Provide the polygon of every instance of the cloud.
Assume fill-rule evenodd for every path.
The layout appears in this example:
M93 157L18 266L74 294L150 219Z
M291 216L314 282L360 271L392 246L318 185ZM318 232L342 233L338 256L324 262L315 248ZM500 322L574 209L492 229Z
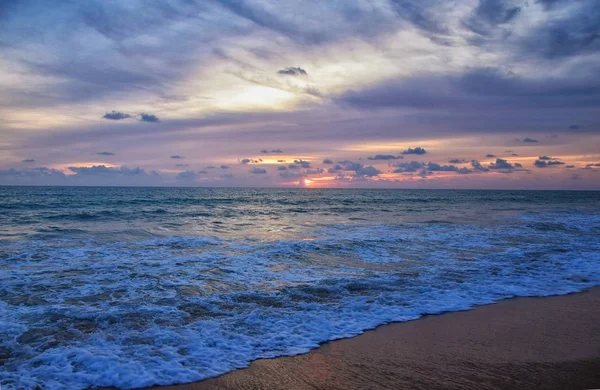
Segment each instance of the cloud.
M573 69L562 74L551 74L550 70L535 77L529 75L515 73L502 67L472 67L464 71L419 73L411 77L402 77L387 80L356 89L350 89L332 98L342 106L349 106L367 110L405 107L431 111L446 109L451 109L465 116L474 109L488 109L492 112L510 108L526 117L526 110L538 111L558 107L580 108L587 107L594 107L600 104L600 78L596 77L597 70L594 65L582 63L577 71Z
M171 154L170 159L184 159L184 157L180 155L172 155Z
M570 125L568 128L572 130L577 130L581 128L581 127L582 126L578 125L573 124L575 125Z
M25 159L20 162L24 163L31 163L35 162L35 159Z
M479 161L475 160L472 160L471 163L472 168L477 172L488 172L489 170L490 169L482 165Z
M412 154L419 155L423 155L427 153L425 149L421 147L410 148L410 147L401 153L404 155L408 155Z
M251 174L266 174L267 172L267 170L263 168L253 167L250 171Z
M229 166L227 165L220 165L220 168L223 169L229 169Z
M4 184L36 184L41 185L64 184L67 178L63 172L57 170L44 167L39 168L19 169L12 169L0 170L0 181Z
M565 166L565 168L570 169L575 168L575 165L569 165Z
M374 167L372 166L365 166L355 171L357 176L373 177L378 175L382 172Z
M333 160L327 158L323 160L322 163L325 164L334 164Z
M138 167L134 168L120 167L107 167L104 165L95 165L90 167L86 167L70 166L68 169L80 176L143 176L147 175L146 171L142 168Z
M252 164L259 163L263 161L262 159L258 159L244 158L245 159L241 159L240 162L242 164Z
M539 158L537 159L542 160L555 160L555 158L549 156L543 155L545 156L539 156Z
M260 153L265 154L273 153L276 154L280 154L284 152L280 149L278 149L270 150L264 149L260 151Z
M277 73L281 75L304 76L308 75L307 74L307 72L303 69L299 67L289 67L280 70L279 69Z
M176 164L176 167L187 167L190 165L188 164Z
M180 181L188 181L196 179L198 176L199 175L195 172L190 170L186 170L186 171L178 173L176 176L176 179Z
M307 169L311 167L311 166L310 162L300 159L296 160L294 160L294 163L302 167L303 168Z
M280 171L286 171L288 168L285 166L279 166L276 168Z
M307 169L302 172L306 175L313 175L320 174L325 172L325 169L321 168L310 168L312 169Z
M370 157L367 158L370 160L391 160L401 159L405 158L402 156L398 156L386 154L377 154L377 155Z
M423 169L425 166L425 164L421 162L416 161L413 161L409 162L403 162L392 164L393 167L397 167L391 172L396 173L409 173L416 172Z
M330 173L337 173L341 171L343 171L343 167L341 165L337 164L334 167L328 168L327 172Z
M104 156L112 156L116 154L112 152L102 151L104 152L100 152L96 153L97 155Z
M453 165L442 165L437 163L431 162L430 161L427 165L427 169L430 171L435 172L439 171L442 172L456 172L460 169L459 168Z
M497 158L495 162L491 163L488 167L489 169L501 171L506 172L512 172L513 170L522 168L522 165L518 163L511 163L505 159Z
M522 139L517 138L516 137L515 142L530 143L536 143L540 142L538 140L527 137L526 137Z
M452 164L459 164L468 163L469 161L470 160L463 159L459 159L453 158L455 159L450 159L448 162Z
M289 163L288 168L293 170L301 168L300 167L300 166L296 164L290 164Z
M113 111L105 113L102 118L110 120L120 120L132 118L133 117L129 114L113 110Z
M488 158L494 158L498 156L491 154L490 154L486 154L485 157Z
M298 173L286 171L279 173L279 176L285 179L298 180L304 177L304 174L302 173Z
M473 11L470 18L463 24L476 33L485 36L490 34L495 30L497 26L511 22L518 16L521 11L521 7L511 5L510 3L505 0L480 0L478 5Z
M152 123L159 122L159 118L155 115L146 113L141 113L140 116L140 120L144 122L150 122Z
M534 162L535 166L539 168L551 167L552 166L562 165L566 164L564 162L553 159L539 159ZM541 156L544 157L548 157L546 156Z

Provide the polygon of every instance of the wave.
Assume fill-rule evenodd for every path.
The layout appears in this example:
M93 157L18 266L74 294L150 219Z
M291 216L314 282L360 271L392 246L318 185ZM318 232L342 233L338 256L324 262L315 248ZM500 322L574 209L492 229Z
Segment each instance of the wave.
M600 284L600 242L598 238L599 216L543 214L477 226L440 223L436 219L421 223L372 224L359 222L318 227L297 238L268 237L261 239L212 237L151 237L128 241L67 234L63 239L33 239L5 243L0 249L0 331L2 368L0 382L6 387L79 388L109 386L127 388L197 381L241 367L258 358L299 354L316 347L324 341L353 336L384 323L416 319L423 315L459 310L516 296L541 296L570 293Z

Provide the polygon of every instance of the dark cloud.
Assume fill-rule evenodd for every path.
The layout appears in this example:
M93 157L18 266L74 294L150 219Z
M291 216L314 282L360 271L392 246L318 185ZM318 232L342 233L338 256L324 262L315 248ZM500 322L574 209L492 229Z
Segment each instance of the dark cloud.
M266 174L267 172L267 170L263 168L255 167L253 167L250 171L251 174Z
M324 164L334 164L333 160L329 159L325 159L321 162Z
M401 159L405 158L402 156L398 156L386 154L377 154L377 155L370 157L367 158L370 160L391 160Z
M302 167L303 168L307 169L311 167L311 166L310 162L300 159L296 160L294 160L294 163Z
M590 164L586 164L586 168L599 167L600 167L600 163L588 163Z
M568 165L566 166L565 167L565 168L570 169L575 168L575 166L573 165Z
M360 163L348 161L345 161L343 167L339 165L335 167L328 170L329 174L338 171L337 167L338 168L343 168L339 170L350 171L354 172L354 176L359 177L371 177L379 175L382 172L374 167L370 166L365 166Z
M383 172L371 166L365 166L360 169L356 171L356 175L361 176L369 177L373 177L378 175Z
M142 176L146 176L147 172L142 168L138 167L134 168L120 167L107 167L104 165L97 165L90 167L80 167L74 166L67 168L74 172L79 176Z
M581 128L581 126L577 125L571 125L570 124L569 129L573 130L577 130Z
M287 171L279 173L279 176L285 179L298 180L304 177L305 176L301 173L296 173Z
M12 169L0 170L0 179L2 179L2 183L9 183L14 182L18 184L21 183L25 183L60 184L66 179L66 175L62 172L57 170L44 167L39 168L19 169ZM52 180L48 182L45 180Z
M516 169L520 169L523 168L521 164L517 163L512 163L506 160L499 158L497 158L495 162L490 164L488 167L489 169L501 171L506 172L511 172Z
M470 162L468 161L470 160L462 159L458 159L454 158L456 159L450 159L448 162L452 164L462 164Z
M259 163L263 161L262 159L257 159L245 158L240 160L240 163L245 164L252 164Z
M416 161L412 161L410 162L403 162L392 164L392 166L396 168L391 172L396 173L409 173L416 172L425 168L425 164L421 162Z
M409 148L402 152L403 155L412 155L410 154L419 155L423 155L427 153L425 149L421 147L416 147L414 148Z
M456 172L460 169L459 168L453 165L442 165L437 163L431 162L430 161L427 165L427 169L430 171L435 172Z
M229 169L229 166L227 165L220 165L220 168L223 169Z
M152 123L159 122L159 118L155 115L146 113L141 113L140 116L140 120L144 122L150 122Z
M432 110L445 108L469 112L476 108L497 109L510 107L521 110L534 108L565 107L592 107L600 104L600 79L597 75L598 71L593 65L582 65L581 69L576 73L561 76L529 78L498 68L472 68L458 74L454 73L444 75L435 73L415 75L409 78L404 77L396 80L389 80L358 90L349 90L333 99L341 104L364 109L379 109L403 107L426 109Z
M176 164L176 167L187 167L190 165L188 164Z
M328 168L327 172L330 173L337 173L341 171L343 171L343 167L341 165L337 164L334 167Z
M173 159L184 159L184 157L180 155L171 155L170 158Z
M521 10L521 8L517 6L513 6L505 0L480 0L478 5L474 10L470 18L463 24L476 33L482 35L488 35L499 25L511 22L511 21L517 17Z
M288 168L285 166L279 166L276 168L280 171L286 171Z
M306 76L307 72L303 69L299 67L289 67L280 70L279 69L277 73L281 75Z
M25 159L20 162L24 163L31 163L35 162L35 159Z
M289 169L296 170L294 169L299 169L300 167L299 165L295 164L290 164L287 166Z
M278 149L270 150L264 149L260 151L260 153L265 154L273 153L276 154L280 154L284 152L280 149Z
M515 138L514 141L518 143L536 143L540 142L536 139L531 138L527 137L526 137L522 139L518 138Z
M103 116L104 119L113 120L120 120L132 118L133 117L129 114L113 110L113 111L105 113Z
M555 158L549 156L543 155L545 156L539 156L538 159L541 160L554 160Z
M545 5L551 4L557 8L563 8L553 13L555 17L549 19L544 23L539 24L537 28L533 29L521 42L520 49L525 55L533 55L552 60L594 53L600 49L600 12L596 0L579 0L575 2L569 1L544 1Z
M486 154L485 157L488 158L494 158L498 156L491 154L490 154Z
M554 166L560 165L564 165L565 163L561 161L554 159L549 158L547 159L542 159L540 158L534 162L534 165L539 168L549 167ZM546 156L540 156L543 157L548 157Z
M102 151L104 152L100 152L96 153L97 155L104 156L112 156L116 154L112 152Z
M471 165L474 171L479 172L488 172L489 170L490 169L482 165L479 161L475 160L471 160Z

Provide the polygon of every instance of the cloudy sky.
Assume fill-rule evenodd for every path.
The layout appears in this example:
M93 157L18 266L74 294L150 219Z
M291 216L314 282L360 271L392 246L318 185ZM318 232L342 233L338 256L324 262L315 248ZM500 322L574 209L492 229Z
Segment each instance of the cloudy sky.
M231 186L446 188L600 189L600 8L597 0L344 0L315 1L243 0L125 0L55 1L3 0L0 4L0 184Z

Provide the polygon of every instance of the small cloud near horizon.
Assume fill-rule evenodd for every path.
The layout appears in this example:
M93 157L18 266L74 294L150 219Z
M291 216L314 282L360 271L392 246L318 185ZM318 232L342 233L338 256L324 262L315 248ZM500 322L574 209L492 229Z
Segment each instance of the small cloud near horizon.
M410 147L401 153L404 155L412 155L410 154L419 155L423 155L427 153L426 149L425 149L421 147L410 148Z
M283 75L302 76L306 76L309 74L303 68L297 67L288 67L277 71L278 74Z

